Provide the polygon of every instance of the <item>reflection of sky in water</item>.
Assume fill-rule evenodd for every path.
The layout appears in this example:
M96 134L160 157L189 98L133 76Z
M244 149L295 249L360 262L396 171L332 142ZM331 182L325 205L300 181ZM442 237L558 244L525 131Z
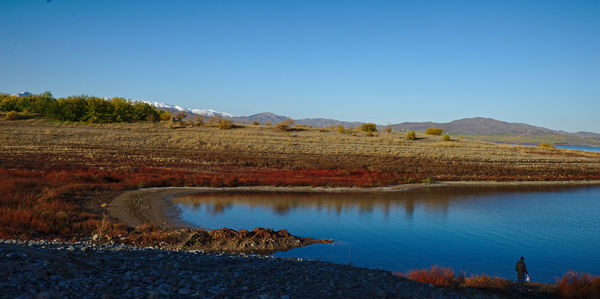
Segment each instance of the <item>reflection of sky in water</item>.
M176 199L183 212L182 216L188 222L208 228L230 227L236 229L251 229L255 227L267 227L275 229L286 229L293 234L307 237L335 239L335 244L315 245L275 254L279 256L291 256L332 261L345 264L350 261L355 265L399 271L428 267L434 264L453 267L456 271L463 270L469 273L485 273L514 279L514 264L521 255L525 256L534 280L551 282L570 268L600 275L600 253L596 252L600 245L600 187L587 187L573 188L544 186L546 187L477 187L433 188L396 193L294 194L286 193L206 193Z

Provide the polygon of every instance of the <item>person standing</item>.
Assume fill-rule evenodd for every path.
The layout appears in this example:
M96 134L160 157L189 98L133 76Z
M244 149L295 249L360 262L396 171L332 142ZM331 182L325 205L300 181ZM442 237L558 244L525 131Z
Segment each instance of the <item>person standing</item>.
M524 261L524 257L521 257L519 261L516 264L516 270L518 278L518 283L522 286L524 285L525 275L528 275L527 269L525 264Z

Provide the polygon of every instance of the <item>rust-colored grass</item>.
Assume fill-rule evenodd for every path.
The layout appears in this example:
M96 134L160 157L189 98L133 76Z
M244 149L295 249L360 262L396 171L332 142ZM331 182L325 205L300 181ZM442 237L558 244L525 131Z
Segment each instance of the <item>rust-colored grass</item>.
M557 282L557 292L561 297L566 298L600 298L600 277L595 277L589 274L574 272L575 271L570 271L563 276L561 280Z
M431 269L422 269L412 270L406 273L393 273L396 275L418 282L441 287L466 288L475 288L505 295L518 296L522 294L520 287L511 281L497 277L493 277L483 274L464 277L464 275L456 276L454 272L451 268L436 266L432 266ZM570 271L557 281L556 285L535 283L527 283L528 292L537 296L547 297L576 298L589 299L600 298L600 277L589 274Z
M431 269L421 269L410 271L403 276L411 280L416 281L423 283L446 287L453 286L457 284L457 280L455 276L454 272L451 268L447 268L438 266L432 266Z

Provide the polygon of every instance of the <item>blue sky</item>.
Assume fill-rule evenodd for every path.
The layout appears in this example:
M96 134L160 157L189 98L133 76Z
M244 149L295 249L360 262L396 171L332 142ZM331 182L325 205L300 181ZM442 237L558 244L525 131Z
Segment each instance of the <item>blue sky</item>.
M192 108L207 108L239 115L247 115L268 111L296 118L321 117L353 121L369 121L382 124L410 121L448 121L468 117L483 116L511 122L523 122L555 129L600 132L600 1L285 1L132 1L2 0L0 4L0 91L12 93L25 90L36 93L48 90L58 97L79 94L160 101Z

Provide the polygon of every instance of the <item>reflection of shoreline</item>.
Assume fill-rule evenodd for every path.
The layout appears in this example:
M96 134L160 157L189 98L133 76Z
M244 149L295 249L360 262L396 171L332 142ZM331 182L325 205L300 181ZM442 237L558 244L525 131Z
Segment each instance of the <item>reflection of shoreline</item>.
M566 191L592 184L523 184L508 183L476 184L445 183L424 186L400 192L379 191L373 192L326 192L322 193L306 192L268 191L260 189L242 190L244 188L229 188L225 190L205 190L195 193L173 198L175 203L184 205L192 209L205 208L210 215L219 215L235 205L240 204L250 207L271 210L280 215L285 215L295 209L325 209L329 212L334 212L339 215L345 210L356 210L360 213L371 213L375 210L382 210L386 218L391 209L402 208L405 212L407 217L412 217L416 207L423 206L426 210L446 214L451 202L469 201L474 196L479 197L510 193L518 193L549 192Z

